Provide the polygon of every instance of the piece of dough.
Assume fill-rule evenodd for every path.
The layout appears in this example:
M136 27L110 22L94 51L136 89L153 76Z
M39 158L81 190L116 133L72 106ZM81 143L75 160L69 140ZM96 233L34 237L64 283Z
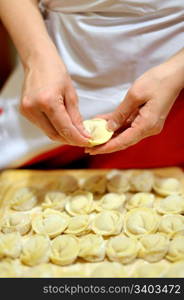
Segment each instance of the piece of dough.
M51 278L55 277L54 274L53 265L48 263L44 263L30 268L25 272L23 273L23 277L30 278Z
M20 277L20 269L18 265L14 260L11 260L7 259L9 260L4 260L0 262L0 278L13 278Z
M155 192L163 196L166 196L178 193L179 195L181 192L181 184L179 180L175 178L156 178L153 188Z
M20 258L21 262L26 265L30 266L34 266L39 264L48 262L49 261L50 251L50 242L48 238L41 235L37 235L37 234L28 238L23 246L22 252Z
M165 198L161 199L156 203L155 207L157 211L161 214L182 214L184 211L184 197L181 195L174 194L170 195Z
M78 181L74 176L70 175L63 175L61 176L60 176L53 182L48 185L48 189L52 190L53 191L59 191L63 193L72 193L79 189L79 185Z
M74 236L65 234L57 237L52 241L52 248L51 257L51 261L55 264L63 266L66 265L71 264L76 260L79 253L79 244L78 240Z
M14 232L10 233L6 233L8 234L1 233L0 236L0 258L7 257L14 258L18 258L20 255L21 250L22 246L21 236L19 232Z
M73 216L75 217L70 218L68 226L64 233L67 233L72 234L78 236L85 234L89 232L89 216L87 215L79 215L77 216Z
M123 211L123 205L126 199L126 195L124 194L111 193L107 193L98 201L96 201L96 209L97 211L108 210L114 210Z
M1 227L2 232L7 233L15 232L19 232L22 236L23 235L30 231L31 227L31 219L30 215L22 213L15 213L8 215L3 221Z
M168 271L166 272L165 277L168 278L184 278L184 261L178 261L180 262L173 263L170 267Z
M123 264L126 264L132 262L137 256L139 249L140 245L138 241L135 239L127 237L123 235L119 235L119 236L112 237L108 240L106 248L106 253L109 259L113 261L118 261Z
M169 261L174 262L181 260L184 260L184 236L175 236L171 242L170 243L167 256L166 257Z
M168 250L169 246L169 237L164 234L160 233L156 233L154 234L149 234L141 237L139 241L140 241L141 246L139 252L139 257L144 259L150 262L157 262L164 258Z
M157 231L159 224L159 217L157 214L153 209L149 208L136 208L129 211L125 214L124 225L124 229L125 233L129 236L135 237L139 237L145 234L154 233Z
M113 131L108 130L107 127L107 121L103 119L90 119L92 120L87 120L83 121L84 128L88 131L91 136L88 140L91 146L94 146L106 143L112 137L113 133Z
M126 209L131 210L129 209L144 207L152 208L155 198L154 194L151 193L139 192L137 193L136 193L127 201L125 205Z
M91 272L90 277L95 278L124 278L128 277L128 275L123 266L120 264L116 262L108 262L106 261L101 263Z
M32 209L36 204L37 203L38 191L36 188L30 187L24 187L16 190L11 201L11 208L18 211L26 211Z
M94 262L101 261L104 259L105 255L105 242L101 236L99 235L92 234L88 234L80 238L80 247L79 256L87 261Z
M129 181L128 177L124 174L123 173L121 174L116 174L110 178L109 179L107 183L107 189L109 192L118 193L124 193L129 191L130 187Z
M53 238L62 233L67 228L69 221L69 217L65 214L55 210L50 209L46 209L43 213L40 214L35 216L32 221L32 227L34 231L38 234L48 235L51 238Z
M165 215L161 218L159 226L159 231L164 233L168 235L170 237L172 237L176 234L182 231L183 230L184 232L184 216L182 215L176 214L173 214L169 215Z
M121 213L117 211L103 211L95 216L92 222L91 228L94 233L101 235L107 236L111 235L115 235L120 234L121 231L123 226L123 218Z
M145 261L138 265L133 273L133 277L136 278L160 278L165 277L165 275L169 267L167 263L163 261L158 262L154 263L149 263Z
M44 201L42 204L42 206L44 209L47 208L55 209L61 211L63 211L65 207L66 200L66 196L67 197L65 193L57 191L53 191L46 193Z
M68 197L68 199L65 206L66 211L72 216L80 215L83 214L87 214L91 213L94 209L93 196L93 194L89 192L84 192L80 191L82 192L77 192Z
M94 193L101 194L105 193L106 189L106 184L107 180L105 176L103 175L95 175L91 176L84 181L82 188L87 191L90 192Z
M154 183L154 177L153 173L152 173L148 171L144 171L139 174L135 175L132 175L130 178L131 190L135 192L150 192L152 190Z

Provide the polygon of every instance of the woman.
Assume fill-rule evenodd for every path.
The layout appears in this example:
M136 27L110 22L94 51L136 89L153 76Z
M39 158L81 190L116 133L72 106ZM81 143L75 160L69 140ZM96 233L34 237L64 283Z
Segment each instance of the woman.
M48 33L42 17L39 11L37 0L18 0L14 6L11 0L0 0L0 16L12 38L20 56L24 69L24 82L20 110L25 117L44 131L49 138L60 143L85 148L85 152L94 155L90 158L89 167L153 167L184 163L184 146L181 129L184 112L184 101L182 91L184 87L184 52L183 47L184 33L184 0L170 0L166 2L159 0L140 0L136 2L131 0L45 0L41 1L45 14ZM108 120L108 127L116 134L107 144L90 149L88 142L89 135L82 126L82 119L80 111L85 118L93 117L97 114ZM57 161L57 165L68 160L68 147L61 146L56 152L51 151L49 156L59 154L62 159ZM76 148L70 148L69 158L73 150L74 156L81 156L82 150L76 153ZM37 159L43 158L41 154ZM36 158L32 157L32 163Z

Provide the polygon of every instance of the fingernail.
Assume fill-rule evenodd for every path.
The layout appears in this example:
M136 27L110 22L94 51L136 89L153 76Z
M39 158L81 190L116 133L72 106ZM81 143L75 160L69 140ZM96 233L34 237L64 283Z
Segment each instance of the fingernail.
M109 120L107 124L108 128L108 130L113 131L114 131L118 128L118 124L114 121L113 120Z

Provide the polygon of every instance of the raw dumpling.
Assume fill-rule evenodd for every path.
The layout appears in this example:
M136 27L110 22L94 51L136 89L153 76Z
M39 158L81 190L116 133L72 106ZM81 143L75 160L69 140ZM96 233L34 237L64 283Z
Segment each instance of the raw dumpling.
M177 236L173 238L173 239L170 243L167 256L166 257L169 261L174 262L181 260L184 260L184 236Z
M124 223L124 228L125 232L128 236L139 237L145 234L154 233L156 232L159 225L159 217L153 209L149 208L136 208L126 213Z
M130 177L131 189L132 191L139 192L150 192L152 190L154 182L154 176L151 172L147 171L144 171L139 174L135 175L133 175Z
M75 192L78 188L79 190L79 184L77 180L74 176L68 175L63 175L58 178L58 179L51 183L48 187L51 190L55 190L65 193L70 193Z
M89 192L77 192L70 196L69 196L65 206L66 211L72 216L91 213L94 208L93 198L93 194Z
M18 232L22 235L26 234L31 228L31 219L29 215L28 214L20 213L15 213L6 217L3 222L1 228L2 232L6 233L15 232L17 231Z
M53 265L52 265L48 263L43 263L45 264L41 264L33 267L26 271L23 275L23 277L30 278L53 278L54 276L54 274Z
M161 199L157 202L156 207L157 211L161 214L180 214L184 212L184 197L180 195L175 194L171 195L166 197L167 198Z
M170 269L166 272L166 276L164 277L169 278L184 278L184 261L181 261L177 262L171 265Z
M0 235L0 258L7 257L14 258L18 258L20 254L22 246L22 244L21 237L19 232L11 232L13 233L1 234Z
M37 199L38 193L37 189L36 189L32 187L25 187L21 188L18 188L20 189L16 190L11 201L11 208L18 211L24 211L32 209L36 204L37 203Z
M123 226L123 218L121 213L117 211L104 211L96 215L92 221L92 223L91 227L93 232L97 234L107 236L111 235L115 235L120 234L121 231Z
M93 234L89 234L80 238L80 246L79 257L81 257L87 261L94 262L101 261L104 259L105 255L105 242L101 236Z
M108 130L107 127L107 121L104 119L92 119L90 120L85 120L83 123L84 127L91 136L90 140L89 138L88 140L91 146L94 146L102 144L107 142L112 137L113 133L113 131Z
M179 180L175 178L157 178L155 181L154 185L153 187L155 192L163 196L167 196L172 194L181 193L181 184Z
M48 235L51 238L53 238L62 233L67 228L69 221L69 217L64 213L62 213L58 211L50 209L46 209L44 212L38 215L37 215L33 218L32 225L33 230L38 234Z
M91 273L90 277L95 278L109 278L107 277L114 278L123 278L128 277L128 275L122 265L118 263L114 262L107 262L107 261L99 264Z
M20 275L20 271L17 264L14 260L10 261L12 260L2 260L4 261L0 262L0 278L12 278L19 277Z
M79 236L85 234L89 231L89 216L87 215L78 215L80 216L75 216L71 218L70 219L68 226L68 227L65 231L65 233L73 234L77 236Z
M116 193L121 193L119 194L129 191L130 187L129 181L128 177L124 174L116 174L110 178L109 179L107 183L107 189L109 192Z
M138 265L135 271L134 272L133 277L136 278L158 278L165 277L166 271L167 273L168 265L163 261L159 261L161 262L152 263L144 262Z
M106 248L106 253L109 259L113 261L118 261L123 264L126 264L132 262L136 257L138 253L139 247L140 246L138 241L132 238L127 237L123 235L119 235L111 238L108 240Z
M124 194L111 193L107 193L98 201L96 207L97 211L108 210L117 210L122 211L123 209L123 205L125 201L126 197Z
M29 266L34 266L39 264L44 263L49 261L50 251L50 242L48 238L41 235L34 235L28 238L23 246L22 252L20 258L21 262Z
M161 219L159 227L159 231L164 233L171 237L176 234L176 233L181 231L184 230L184 216L182 215L172 214L170 215L164 215Z
M139 192L139 193L134 194L126 203L125 207L129 210L135 208L145 207L152 208L155 198L154 194L150 193Z
M58 191L50 191L52 192L48 192L45 196L44 202L42 203L42 207L44 208L48 208L55 209L61 211L63 211L65 207L66 199L66 194Z
M72 263L76 260L79 253L79 244L78 239L71 235L62 235L57 237L52 241L52 247L51 260L54 264L61 265L67 265Z
M150 262L157 262L164 258L168 250L169 244L169 239L165 234L159 233L154 233L156 234L151 234L143 236L140 238L140 242L141 246L139 252L139 257L144 259Z
M103 175L93 175L84 181L83 185L83 189L89 192L100 194L101 194L105 193L106 189L106 184L107 180L105 176Z

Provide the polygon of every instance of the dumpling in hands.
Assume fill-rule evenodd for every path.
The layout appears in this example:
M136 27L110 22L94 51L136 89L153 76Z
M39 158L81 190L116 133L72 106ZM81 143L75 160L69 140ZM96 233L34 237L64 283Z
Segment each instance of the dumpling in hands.
M129 191L130 187L129 180L127 176L125 174L121 173L122 174L116 174L110 178L109 179L107 183L107 189L109 192L116 193L124 193Z
M126 202L125 207L129 210L134 208L145 207L152 208L155 198L154 194L150 193L140 192L135 194Z
M18 211L26 211L31 209L36 205L38 196L38 191L36 188L30 187L25 187L17 189L12 197L11 204L11 208Z
M69 221L69 217L65 214L55 210L50 209L46 209L44 212L38 215L37 215L33 218L32 225L33 230L38 234L48 235L51 238L53 238L62 233L67 228Z
M123 235L119 235L111 238L108 240L106 248L106 253L109 259L113 261L118 261L122 263L122 264L126 264L132 262L136 257L138 253L139 249L140 246L138 241L134 239L127 237Z
M46 193L44 201L42 204L42 207L45 208L49 208L61 211L63 211L65 207L66 199L66 194L62 192L56 191L53 191Z
M181 260L184 260L184 236L177 236L173 238L173 239L170 243L167 256L166 257L169 261L174 262Z
M2 232L7 233L16 232L16 231L20 233L22 235L26 234L31 228L31 218L28 214L20 213L14 213L9 215L3 220L3 222L1 228Z
M49 261L50 251L50 242L48 238L41 235L34 235L28 238L23 246L22 252L20 258L21 262L29 266L34 266L39 264L44 263Z
M70 218L68 226L64 233L67 233L72 234L78 236L85 234L89 232L89 216L87 215L79 215L77 216L73 216L75 217Z
M156 234L151 234L143 236L140 238L140 242L141 246L139 252L139 257L144 259L150 262L157 262L164 258L168 250L169 244L169 239L165 234L159 233L154 233Z
M80 247L79 256L87 261L94 262L101 261L104 259L105 255L105 242L101 236L93 234L89 234L80 238Z
M123 205L126 199L126 198L125 194L109 193L108 193L104 195L100 200L96 202L96 209L97 211L108 210L117 210L122 211L123 209Z
M93 196L93 194L89 192L77 192L68 197L65 207L66 211L72 216L80 215L83 214L87 214L91 213L94 209Z
M120 233L122 229L123 225L123 218L121 213L117 211L103 211L95 216L92 222L91 228L94 233L101 235L107 236L112 235L116 235Z
M126 213L124 221L124 229L125 233L129 236L135 237L139 237L145 234L154 233L157 231L159 224L159 217L153 209L149 208L136 208Z
M182 214L184 211L184 196L176 194L171 195L166 197L167 198L161 199L157 202L155 208L156 206L157 211L161 214Z
M93 146L99 145L107 142L112 137L113 133L113 131L108 130L107 127L107 121L104 119L90 119L92 120L87 120L83 121L84 128L88 131L91 136L88 141L89 141L90 145Z
M173 214L169 215L164 215L161 219L159 227L159 231L164 233L171 237L177 233L181 232L183 230L184 232L184 216L182 215L176 214Z
M101 194L105 193L106 189L106 184L107 180L105 176L103 175L97 174L99 175L95 175L91 176L84 181L83 186L82 188L87 191L95 194Z
M182 190L180 181L178 179L174 178L157 178L155 181L154 185L153 187L155 192L163 196L166 196L174 194L180 194Z
M55 264L63 266L66 265L73 263L76 260L79 253L79 244L78 239L71 235L63 235L56 237L52 242L52 248L51 257L51 261Z
M154 177L153 173L152 173L148 171L144 171L139 174L135 175L133 175L130 177L131 189L132 191L139 192L150 192L152 190L154 182Z
M21 237L19 232L11 232L13 233L1 234L0 235L0 258L7 257L14 258L18 258L20 254L22 248L22 244Z

